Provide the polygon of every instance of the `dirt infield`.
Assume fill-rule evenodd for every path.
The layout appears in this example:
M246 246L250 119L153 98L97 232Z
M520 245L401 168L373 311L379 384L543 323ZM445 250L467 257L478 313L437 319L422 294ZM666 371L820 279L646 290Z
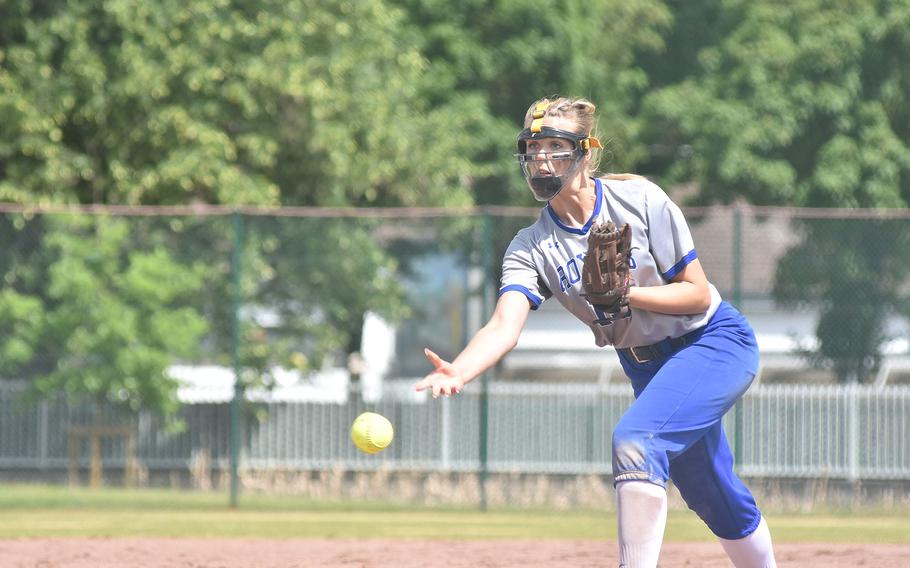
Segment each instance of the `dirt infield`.
M34 539L0 540L0 566L7 568L384 568L452 567L457 568L545 568L564 567L571 568L616 567L616 543L589 541L542 540L437 541L318 539L307 540L138 539ZM820 544L779 543L776 547L780 567L805 568L869 567L892 568L909 565L910 545ZM664 545L660 567L730 567L718 543L687 543L669 542Z

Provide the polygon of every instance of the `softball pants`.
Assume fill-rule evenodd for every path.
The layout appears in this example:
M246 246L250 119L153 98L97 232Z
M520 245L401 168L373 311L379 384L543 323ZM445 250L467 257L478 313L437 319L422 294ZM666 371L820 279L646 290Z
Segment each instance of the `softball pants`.
M758 351L754 333L745 318L728 303L722 302L716 313L704 327L686 336L687 344L676 350L667 341L654 347L664 355L643 363L637 362L626 350L618 350L621 363L632 384L636 400L616 425L613 435L613 468L615 481L641 480L665 486L668 479L672 480L687 504L717 536L726 539L739 539L751 534L761 521L761 515L750 492L733 471L733 458L722 425L722 417L748 389L757 371Z

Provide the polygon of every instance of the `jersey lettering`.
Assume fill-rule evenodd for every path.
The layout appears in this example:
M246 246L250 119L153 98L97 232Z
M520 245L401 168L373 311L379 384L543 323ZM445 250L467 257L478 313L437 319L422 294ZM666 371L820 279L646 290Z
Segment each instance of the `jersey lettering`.
M562 266L556 268L559 278L560 288L562 292L565 292L571 285L567 277L566 276L565 271Z
M581 280L580 269L575 259L582 260L586 254L579 254L574 258L570 258L565 266L557 266L556 271L559 277L561 291L565 292L575 284Z
M570 259L566 266L569 277L571 284L577 283L580 279L580 273L574 258Z

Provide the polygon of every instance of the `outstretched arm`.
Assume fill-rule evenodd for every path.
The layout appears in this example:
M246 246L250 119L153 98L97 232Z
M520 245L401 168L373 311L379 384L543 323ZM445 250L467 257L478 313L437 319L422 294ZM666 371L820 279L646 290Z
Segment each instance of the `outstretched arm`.
M630 287L629 296L629 304L635 308L672 315L696 314L706 311L710 305L711 297L707 279L698 259L695 259L674 277L672 282L661 286L639 287Z
M509 291L500 296L493 314L487 324L477 332L465 348L451 363L443 360L431 350L425 348L425 354L435 369L414 386L417 391L431 389L434 399L441 394L447 395L456 394L469 382L491 367L513 348L527 319L530 308L528 300L521 292Z

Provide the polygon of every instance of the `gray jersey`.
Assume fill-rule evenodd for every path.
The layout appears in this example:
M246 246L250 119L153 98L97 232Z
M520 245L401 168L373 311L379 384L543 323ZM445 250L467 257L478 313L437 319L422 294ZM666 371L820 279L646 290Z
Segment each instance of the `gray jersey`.
M562 223L548 204L535 223L517 233L504 256L500 295L508 291L518 291L526 296L534 310L546 299L554 295L566 309L591 328L598 346L613 345L620 348L649 345L670 337L677 337L705 325L722 301L715 287L709 284L712 302L706 312L692 315L668 315L633 308L631 318L616 320L597 310L582 297L581 269L587 250L588 231L593 224L612 220L618 227L628 222L632 231L632 280L634 285L645 287L666 284L697 256L688 226L680 210L658 186L643 178L625 180L595 180L596 204L592 216L582 228L571 228Z

